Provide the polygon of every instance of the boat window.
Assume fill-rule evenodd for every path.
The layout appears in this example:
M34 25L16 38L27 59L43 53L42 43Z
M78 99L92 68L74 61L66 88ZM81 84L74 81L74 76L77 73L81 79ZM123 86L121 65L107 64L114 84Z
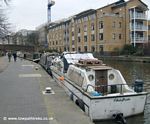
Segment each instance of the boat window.
M69 69L68 72L68 76L71 81L73 81L73 83L74 83L81 87L83 83L84 77L80 74L82 73L75 71L77 70Z
M93 75L89 75L88 77L89 81L93 81L94 80L94 76Z
M110 74L109 77L110 80L113 80L115 76L113 75L115 74Z

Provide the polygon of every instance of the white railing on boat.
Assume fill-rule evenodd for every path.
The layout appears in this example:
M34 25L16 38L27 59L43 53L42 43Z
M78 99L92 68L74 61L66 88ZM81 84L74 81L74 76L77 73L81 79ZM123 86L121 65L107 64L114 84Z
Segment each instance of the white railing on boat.
M137 87L135 86L131 86L130 88L127 84L120 84L106 85L102 85L94 86L90 84L88 84L86 90L85 90L86 92L89 86L90 86L94 88L96 92L97 91L100 95L104 96L105 95L116 93L122 94L125 93L130 93L135 91L135 87L136 87L136 90L138 92L142 92L143 91L143 87L142 89L137 89ZM140 88L142 87L138 87L139 88Z

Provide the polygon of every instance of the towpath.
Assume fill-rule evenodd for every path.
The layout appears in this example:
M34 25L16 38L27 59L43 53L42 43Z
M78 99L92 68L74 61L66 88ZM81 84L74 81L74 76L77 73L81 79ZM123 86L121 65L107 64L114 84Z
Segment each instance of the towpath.
M4 58L0 58L0 124L92 124L92 123L88 116L83 113L70 99L66 94L64 90L45 72L41 66L32 62L18 59L16 63L12 61L9 64L7 57L2 57ZM46 87L51 87L52 89L55 93L50 95L45 93L44 91Z

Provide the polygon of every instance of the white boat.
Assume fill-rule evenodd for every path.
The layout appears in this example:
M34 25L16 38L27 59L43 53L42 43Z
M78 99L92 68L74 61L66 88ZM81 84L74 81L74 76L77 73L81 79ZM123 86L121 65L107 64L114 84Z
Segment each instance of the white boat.
M89 116L91 120L97 120L116 119L120 118L122 122L126 116L127 117L139 114L144 112L145 103L146 103L147 94L148 93L143 91L143 82L139 80L136 81L134 85L135 86L134 88L130 88L121 74L120 71L108 66L104 64L99 60L93 57L93 55L89 53L83 54L75 53L66 53L60 58L55 58L53 61L53 65L51 66L51 70L54 78L65 90L72 100Z

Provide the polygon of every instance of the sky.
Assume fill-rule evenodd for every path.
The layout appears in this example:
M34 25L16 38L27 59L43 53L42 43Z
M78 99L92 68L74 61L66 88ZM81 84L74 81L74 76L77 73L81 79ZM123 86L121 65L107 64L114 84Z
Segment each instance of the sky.
M7 7L7 12L8 20L12 25L12 29L13 31L17 31L23 29L34 30L34 29L42 24L47 22L47 6L48 0L11 0L11 1ZM61 19L66 18L73 15L81 12L88 9L94 9L99 8L114 2L119 1L117 0L53 0L55 1L55 5L52 8L52 21L55 21ZM150 4L150 0L141 0L148 5ZM150 9L150 7L149 5L149 9ZM150 16L150 11L149 14Z

